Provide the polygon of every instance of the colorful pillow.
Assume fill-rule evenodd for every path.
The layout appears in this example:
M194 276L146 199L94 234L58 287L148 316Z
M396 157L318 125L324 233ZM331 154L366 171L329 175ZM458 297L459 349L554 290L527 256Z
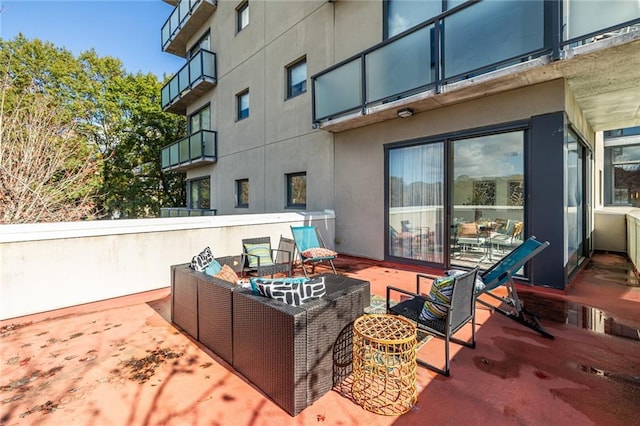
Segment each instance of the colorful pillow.
M204 269L204 271L207 275L214 276L222 269L222 267L218 261L214 259L213 259L209 265Z
M209 246L207 247L197 255L193 257L190 265L192 269L202 272L214 259L211 251Z
M310 248L302 252L301 253L302 257L307 258L330 258L335 257L339 254L333 250L317 247L319 248Z
M431 302L435 301L446 304L449 304L452 296L454 279L453 277L446 276L444 277L440 277L433 281L431 289L424 304L419 318L423 321L434 321L446 317L447 311L443 306Z
M221 269L215 276L216 278L236 284L237 284L238 280L238 277L236 273L229 265L226 264L222 265Z
M258 267L258 257L260 266L264 266L273 265L273 261L271 257L271 251L269 243L260 243L256 244L244 244L245 251L248 255L249 265L250 268L254 268Z
M299 306L312 300L318 299L326 294L326 290L324 281L324 277L306 280L305 278L263 279L259 278L251 279L252 286L256 287L259 294L263 296L275 299L293 306Z
M475 287L475 291L476 293L480 292L485 289L485 284L479 274L476 275ZM453 277L454 277L465 273L469 271L459 270L446 270L445 275Z

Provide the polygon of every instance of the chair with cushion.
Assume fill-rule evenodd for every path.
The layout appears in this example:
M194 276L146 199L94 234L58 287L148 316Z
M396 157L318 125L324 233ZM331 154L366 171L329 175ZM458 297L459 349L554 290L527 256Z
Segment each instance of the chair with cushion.
M468 223L458 223L456 229L456 242L459 246L462 253L466 252L472 248L482 248L485 246L486 240L481 234L478 224L474 222Z
M258 276L263 276L270 275L272 278L274 274L283 273L290 277L291 272L292 252L287 251L280 248L276 249L272 249L270 237L260 237L256 238L242 239L243 255L244 259L243 264L243 269L244 275L254 274Z
M475 290L478 268L457 275L438 278L430 275L418 274L416 278L416 293L388 285L386 293L387 303L386 309L387 313L402 316L415 322L418 330L443 338L445 342L445 368L441 369L421 359L417 359L418 364L446 376L450 376L450 355L449 342L451 341L471 348L475 348ZM471 339L467 341L452 337L468 323L471 324ZM420 294L420 284L423 279L433 280L429 295ZM392 306L390 302L392 290L405 296L402 301Z
M293 237L305 276L308 277L309 273L306 266L311 266L311 274L315 273L315 266L320 263L329 263L332 269L334 274L337 274L332 260L338 256L336 252L327 248L316 226L312 225L306 226L291 226Z

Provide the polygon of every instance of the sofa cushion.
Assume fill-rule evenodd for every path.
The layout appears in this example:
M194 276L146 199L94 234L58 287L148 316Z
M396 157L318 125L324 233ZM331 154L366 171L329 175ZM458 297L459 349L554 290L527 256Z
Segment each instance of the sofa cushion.
M447 311L443 306L431 302L435 301L446 304L450 303L453 290L454 277L444 276L433 281L431 289L423 306L420 316L420 320L427 321L431 321L440 319L446 317Z
M244 244L245 251L248 255L249 267L254 268L258 267L258 257L260 266L264 266L273 265L273 261L271 257L271 249L269 243L258 243L256 244Z
M332 258L337 256L337 252L324 248L319 247L315 248L310 248L306 250L301 253L302 257L307 258Z
M320 298L326 294L326 290L324 281L324 277L311 279L299 278L265 279L261 278L251 278L252 288L254 285L260 295L275 299L293 306L299 306L312 300Z
M210 247L207 247L197 255L192 258L191 264L191 268L195 270L200 272L204 271L207 266L212 262L214 258L212 253Z
M204 271L207 275L214 276L221 271L222 267L218 261L214 259L213 259L209 265L204 269Z
M237 284L238 281L238 277L236 273L229 265L225 264L224 263L218 273L213 276L216 277L216 278L236 284Z

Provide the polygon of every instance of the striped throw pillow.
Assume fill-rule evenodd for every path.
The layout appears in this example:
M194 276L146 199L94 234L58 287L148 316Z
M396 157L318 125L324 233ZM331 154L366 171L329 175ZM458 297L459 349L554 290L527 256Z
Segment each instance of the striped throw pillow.
M453 290L454 277L444 276L433 281L431 289L423 306L420 316L420 320L425 321L434 321L446 317L447 312L444 307L431 302L436 301L442 303L449 304L450 302Z
M271 257L271 253L270 244L266 243L259 243L257 244L245 244L244 246L249 259L249 267L254 268L258 267L258 258L260 259L259 264L263 266L273 265L273 261Z

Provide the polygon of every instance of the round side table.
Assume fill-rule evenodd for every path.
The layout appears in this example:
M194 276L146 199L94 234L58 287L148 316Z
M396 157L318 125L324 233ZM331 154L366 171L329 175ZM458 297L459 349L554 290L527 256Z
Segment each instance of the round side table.
M356 402L368 411L384 415L397 415L405 413L413 407L417 399L416 376L416 326L405 318L386 314L367 314L356 319L354 323L353 348L353 377L352 394Z

